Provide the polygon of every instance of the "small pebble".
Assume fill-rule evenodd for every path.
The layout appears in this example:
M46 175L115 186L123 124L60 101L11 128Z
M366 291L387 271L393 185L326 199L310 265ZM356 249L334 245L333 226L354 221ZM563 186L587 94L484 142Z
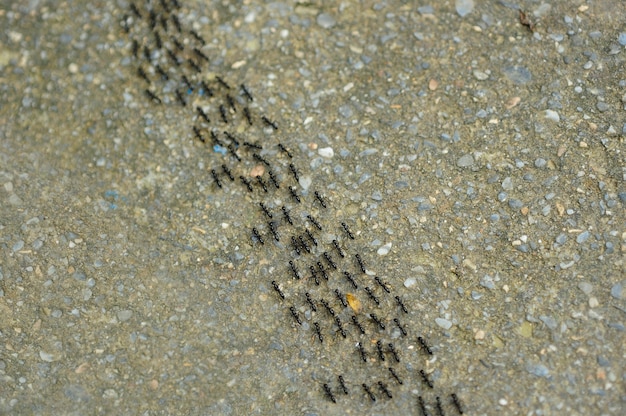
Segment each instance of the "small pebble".
M553 110L545 110L545 111L544 115L546 119L556 122L560 122L560 118L559 113Z
M404 286L407 288L409 288L415 285L416 285L417 281L416 279L411 277L412 278L407 278L404 282Z
M547 367L545 365L541 364L535 364L529 363L526 365L526 369L529 373L534 375L538 377L548 377L549 375L549 371Z
M578 288L585 294L588 295L592 293L593 289L593 285L587 282L581 282L578 284Z
M611 296L619 300L625 300L626 298L626 289L625 291L626 284L626 280L622 280L614 285L611 289Z
M626 32L621 32L618 36L618 41L620 45L625 46L626 46Z
M585 242L590 236L591 235L589 231L584 231L577 236L576 241L579 244L581 244Z
M446 330L450 329L452 326L452 322L446 319L442 318L436 318L435 321L437 325Z
M472 155L470 154L466 154L462 156L457 160L457 166L460 167L466 167L470 166L474 163L474 159Z
M133 313L131 310L122 310L117 313L117 317L120 322L124 322L129 320L132 317Z
M388 243L381 247L377 250L377 254L381 256L384 256L388 254L392 246L392 243Z
M317 16L317 24L321 27L325 29L329 29L335 26L336 24L336 20L330 15L326 13L322 13Z
M328 158L332 158L334 155L334 151L332 147L327 147L323 148L319 148L318 150L318 154L323 157Z
M456 0L455 5L456 10L460 17L464 17L473 11L474 7L474 1L472 0Z
M475 70L474 72L473 70L473 74L476 79L482 81L486 80L490 77L489 76L487 73L477 70Z
M588 303L590 308L595 308L599 306L599 302L597 298L592 296L591 298L590 296Z

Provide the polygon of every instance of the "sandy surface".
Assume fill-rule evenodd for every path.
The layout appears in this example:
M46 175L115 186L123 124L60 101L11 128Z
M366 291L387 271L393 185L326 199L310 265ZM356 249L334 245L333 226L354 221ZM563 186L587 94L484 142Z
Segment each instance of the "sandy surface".
M521 2L480 1L408 2L248 2L185 1L179 9L135 2L141 19L123 2L48 2L33 0L0 5L0 409L3 414L130 414L267 415L420 414L419 396L430 414L437 415L437 396L446 415L458 414L450 395L457 394L466 415L621 415L626 407L626 268L626 145L626 10L621 0ZM150 27L150 7L164 47L176 52L173 36L183 46L178 67L158 46ZM215 131L224 147L213 148L209 131ZM225 130L240 143L233 156ZM250 174L262 172L267 193ZM178 34L170 14L178 15L183 33ZM431 356L419 345L418 335L431 347ZM192 126L200 128L204 143L194 137ZM356 343L365 347L367 362L363 362ZM403 382L400 386L387 369L391 366ZM377 400L373 403L361 385L365 383ZM349 393L343 393L337 376L342 375ZM242 82L255 100L251 102L239 86ZM295 279L288 261L293 262L301 279ZM251 193L237 176L250 179ZM342 272L355 276L356 290ZM198 62L199 74L183 58ZM162 102L147 98L146 87ZM137 74L141 66L151 84ZM214 91L209 98L200 81ZM281 187L271 184L270 169ZM343 260L331 241L338 240ZM376 352L380 340L385 361ZM133 58L133 38L140 47ZM142 46L149 46L150 66ZM242 142L263 146L262 152ZM365 328L362 335L352 316ZM156 62L169 79L157 73Z

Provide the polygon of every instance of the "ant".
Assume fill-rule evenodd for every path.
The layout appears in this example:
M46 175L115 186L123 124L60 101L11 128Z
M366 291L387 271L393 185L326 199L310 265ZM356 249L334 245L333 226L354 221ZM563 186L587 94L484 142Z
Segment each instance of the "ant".
M348 227L348 225L344 222L341 223L341 224L345 232L346 232L350 239L354 240L355 238L354 236Z
M276 124L271 120L265 116L260 117L262 118L263 122L265 122L268 126L273 128L274 130L278 130L278 128Z

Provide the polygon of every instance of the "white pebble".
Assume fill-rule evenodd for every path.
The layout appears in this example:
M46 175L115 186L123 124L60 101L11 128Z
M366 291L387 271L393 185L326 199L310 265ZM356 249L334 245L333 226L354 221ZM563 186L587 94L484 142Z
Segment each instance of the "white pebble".
M301 176L299 179L299 183L303 190L308 190L308 189L312 183L312 178L309 176Z
M322 148L318 149L318 154L323 157L328 158L332 158L334 155L334 150L330 147L324 147L326 148Z
M545 118L552 121L557 122L561 121L560 120L560 118L559 113L553 110L546 110L545 113Z
M412 278L407 278L404 282L404 286L407 288L409 288L415 285L416 285L417 281L415 278L411 277Z
M377 254L381 256L384 256L388 254L392 246L392 243L388 243L381 247L377 250Z
M437 325L446 330L450 329L452 326L452 322L446 319L442 318L436 318L435 321Z

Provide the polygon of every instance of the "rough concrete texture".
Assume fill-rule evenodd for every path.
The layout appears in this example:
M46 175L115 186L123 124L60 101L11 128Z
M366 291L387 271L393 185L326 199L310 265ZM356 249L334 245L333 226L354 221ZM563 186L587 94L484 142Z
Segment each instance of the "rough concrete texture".
M420 399L429 414L437 414L437 396L446 415L459 414L450 395L456 395L466 415L622 415L626 408L625 336L626 312L626 159L626 10L623 1L376 1L306 2L202 1L135 3L139 18L127 2L60 2L34 0L1 3L0 25L0 414L358 415L421 414ZM342 272L349 271L360 288L355 289ZM367 363L362 361L357 342L365 349ZM282 188L271 184L270 169ZM293 216L290 226L281 207ZM238 176L250 181L251 193ZM192 131L198 126L203 144ZM239 86L244 82L252 102Z

